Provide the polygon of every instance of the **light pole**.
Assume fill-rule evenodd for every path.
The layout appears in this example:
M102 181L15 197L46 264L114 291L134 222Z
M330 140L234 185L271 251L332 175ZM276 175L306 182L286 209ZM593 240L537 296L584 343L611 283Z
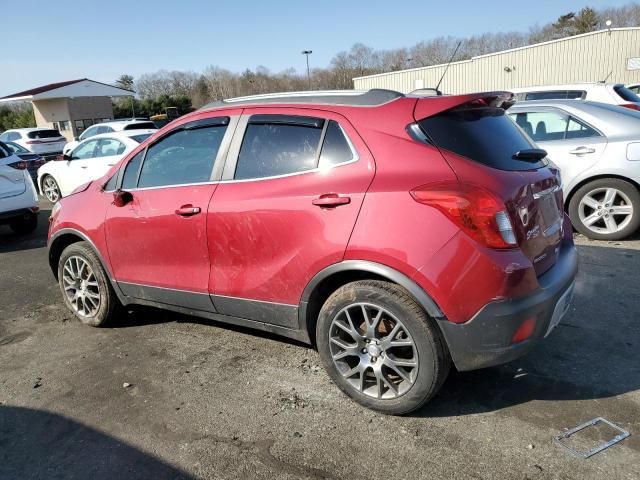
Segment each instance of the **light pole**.
M311 81L310 77L309 60L309 55L313 53L312 50L303 50L301 53L305 55L306 57L307 73L309 90L311 90Z

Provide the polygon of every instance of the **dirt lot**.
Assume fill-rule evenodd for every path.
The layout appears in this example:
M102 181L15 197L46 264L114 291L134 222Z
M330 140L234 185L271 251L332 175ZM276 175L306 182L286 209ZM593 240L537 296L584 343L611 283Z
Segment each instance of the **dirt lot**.
M438 398L415 415L400 418L382 416L358 406L341 394L320 368L316 351L279 338L156 310L130 312L115 329L95 329L82 326L66 311L46 261L46 210L37 233L21 239L0 226L0 479L49 478L213 478L217 479L332 478L366 479L389 478L521 479L590 478L640 479L640 240L612 243L579 239L580 272L572 311L542 346L528 356L507 366L451 375ZM631 437L586 461L574 457L551 442L553 434L600 415L631 431Z

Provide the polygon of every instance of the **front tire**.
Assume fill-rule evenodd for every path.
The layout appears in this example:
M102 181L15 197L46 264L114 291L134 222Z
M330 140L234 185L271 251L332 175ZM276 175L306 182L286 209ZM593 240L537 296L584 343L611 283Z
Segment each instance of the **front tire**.
M316 329L317 347L324 366L329 375L342 391L362 405L386 414L398 415L410 412L422 406L436 394L447 377L451 362L443 337L434 322L405 290L397 285L381 281L358 281L342 286L327 299L320 312Z
M572 197L569 206L569 215L575 229L589 238L600 240L621 240L633 234L640 225L640 193L636 187L627 181L615 178L603 178L588 183L579 188Z
M70 245L64 249L58 263L58 280L63 296L64 303L82 323L96 327L101 327L109 324L121 313L122 307L96 254L87 242L81 241Z
M23 235L31 233L37 228L38 222L38 213L29 213L31 214L26 214L18 219L12 221L9 225L12 230L17 234Z
M41 189L43 194L50 202L55 204L61 197L61 192L59 187L55 179L50 175L45 175L41 182Z

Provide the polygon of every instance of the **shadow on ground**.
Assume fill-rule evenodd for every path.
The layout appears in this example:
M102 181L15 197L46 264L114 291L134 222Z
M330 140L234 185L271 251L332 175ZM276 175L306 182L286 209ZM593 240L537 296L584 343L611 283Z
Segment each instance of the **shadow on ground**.
M0 406L0 478L7 479L31 478L36 479L57 479L70 478L99 480L116 479L189 479L193 477L180 470L136 448L100 432L57 414L25 408Z
M0 253L4 253L41 248L46 246L47 241L48 221L50 214L50 209L46 210L41 210L38 215L38 225L35 231L29 234L24 235L16 234L10 229L8 225L0 225Z

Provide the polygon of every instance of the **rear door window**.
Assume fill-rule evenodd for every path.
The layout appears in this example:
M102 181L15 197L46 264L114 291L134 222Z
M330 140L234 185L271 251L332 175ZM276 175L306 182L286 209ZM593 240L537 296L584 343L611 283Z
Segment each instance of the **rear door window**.
M558 140L564 139L569 117L565 114L554 111L546 111L542 112L523 112L511 113L510 115L515 121L533 140L540 142Z
M140 174L138 188L154 187L208 182L210 180L215 160L227 127L228 119L220 124L192 129L179 129L170 133L148 148Z
M96 157L103 157L119 155L125 152L126 146L121 142L115 139L100 139L97 148Z
M250 119L245 132L235 170L235 179L254 179L278 176L302 172L315 169L318 164L318 154L325 120L309 117L305 117L278 115L254 115Z
M528 112L514 112L509 114L515 121L531 138L537 142L544 142L560 140L596 137L600 136L599 132L578 119L563 112L553 110Z
M513 155L519 151L534 148L533 144L521 132L501 108L483 107L463 108L450 110L419 121L420 127L432 142L439 147L491 167L503 170L529 170L543 167L546 163L543 159L535 162L512 159Z

